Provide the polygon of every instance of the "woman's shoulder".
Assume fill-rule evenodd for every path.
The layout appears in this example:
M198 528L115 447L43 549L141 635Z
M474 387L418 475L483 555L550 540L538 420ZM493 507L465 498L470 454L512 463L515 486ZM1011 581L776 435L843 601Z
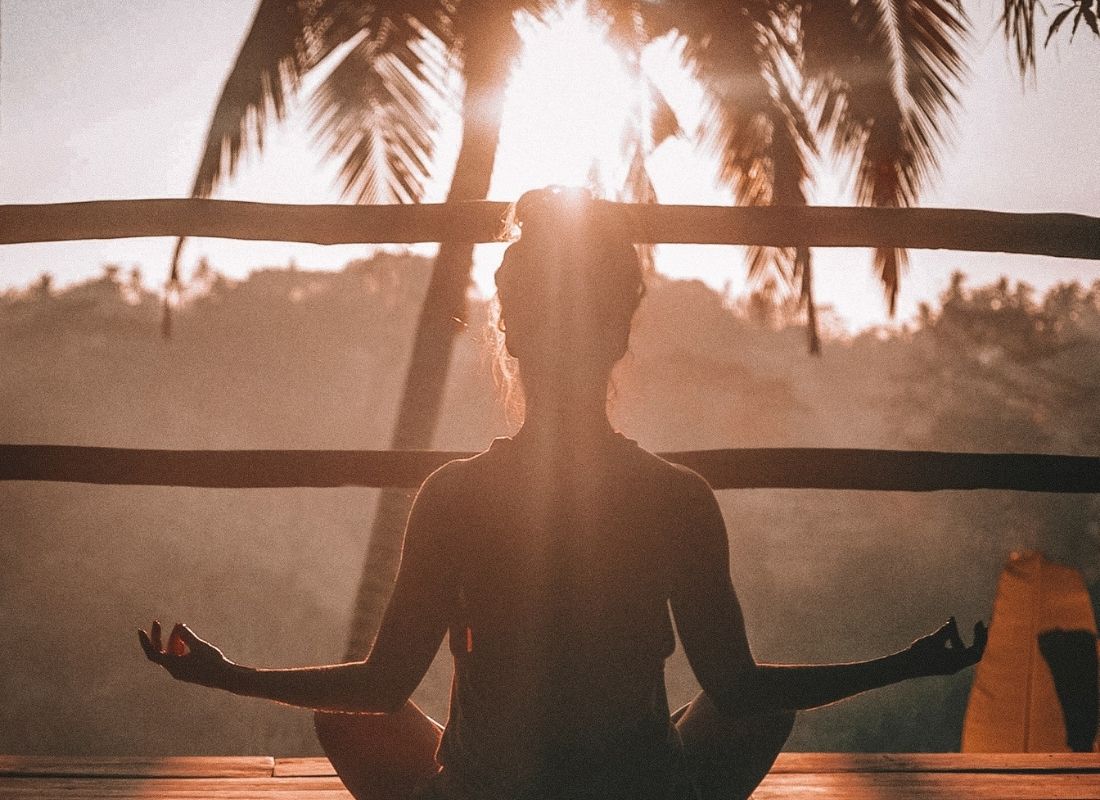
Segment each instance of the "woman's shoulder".
M648 468L660 479L689 498L705 497L713 494L713 490L709 483L704 476L695 470L674 460L675 456L663 456L638 447L638 451L642 454Z
M445 496L461 490L461 494L468 494L472 483L479 475L484 476L490 473L500 460L506 443L511 440L506 437L496 437L485 450L470 456L450 460L433 470L420 485L419 494L429 493L438 496Z
M520 452L519 444L511 436L499 436L492 439L485 449L472 455L448 461L429 474L421 486L421 490L441 494L458 491L462 494L469 494L483 481L498 482L515 470L515 462Z

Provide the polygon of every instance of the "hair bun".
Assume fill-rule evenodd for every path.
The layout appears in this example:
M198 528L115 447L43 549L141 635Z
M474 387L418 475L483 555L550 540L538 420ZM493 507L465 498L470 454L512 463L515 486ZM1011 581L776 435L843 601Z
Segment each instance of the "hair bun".
M563 224L575 229L590 219L594 211L595 199L587 189L554 185L539 189L526 191L516 202L514 212L515 221L520 227L522 232L527 232L560 228Z

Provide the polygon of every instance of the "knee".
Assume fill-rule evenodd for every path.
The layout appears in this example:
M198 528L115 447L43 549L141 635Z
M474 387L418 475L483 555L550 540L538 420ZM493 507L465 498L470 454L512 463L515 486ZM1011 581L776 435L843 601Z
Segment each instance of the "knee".
M704 691L692 701L674 721L682 736L709 738L715 737L719 740L737 740L741 747L760 747L767 750L778 750L786 741L793 729L797 712L787 710L735 716L723 712Z
M690 704L679 710L672 720L675 722L690 717L709 720L719 720L727 724L738 725L749 723L754 729L759 725L765 725L769 730L784 731L789 734L793 727L797 712L793 710L784 710L751 712L736 714L722 710L706 691L699 693Z
M369 762L386 765L389 769L406 770L415 765L434 764L434 754L440 738L440 729L409 702L402 710L388 714L350 714L317 712L314 716L314 726L319 742L333 764L363 765Z
M781 740L784 744L792 732L796 719L796 711L790 710L784 710L767 714L767 722L776 737L781 737Z
M709 799L748 798L771 768L793 729L795 718L794 711L779 711L734 717L721 712L711 699L702 694L688 706L677 722L688 766L700 797Z
M762 750L778 752L786 742L792 732L796 717L796 712L791 710L782 710L746 716L734 721L734 724Z

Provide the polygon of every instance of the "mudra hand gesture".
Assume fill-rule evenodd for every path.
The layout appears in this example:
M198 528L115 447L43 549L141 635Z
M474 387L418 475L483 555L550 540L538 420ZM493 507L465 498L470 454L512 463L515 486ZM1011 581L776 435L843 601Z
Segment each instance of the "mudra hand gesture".
M218 648L195 635L185 624L178 623L174 626L167 642L167 647L162 646L160 622L154 620L148 634L141 628L138 632L139 640L147 658L151 661L162 666L175 678L182 681L215 688L224 687L232 664Z
M913 642L906 652L912 658L915 674L919 676L949 675L976 664L981 660L988 638L988 629L981 620L974 625L974 643L968 647L961 638L956 620L953 615L940 629Z

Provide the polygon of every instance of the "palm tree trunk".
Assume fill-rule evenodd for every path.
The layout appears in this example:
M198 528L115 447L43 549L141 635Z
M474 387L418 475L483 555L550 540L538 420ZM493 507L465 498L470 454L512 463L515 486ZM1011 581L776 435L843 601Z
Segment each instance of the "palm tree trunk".
M427 449L431 446L445 392L454 337L466 324L466 294L470 281L473 245L466 243L443 243L439 250L422 308L391 443L391 449ZM503 105L503 76L490 68L500 61L489 56L474 61L470 52L465 62L466 84L463 109L463 136L447 202L484 199L487 195L498 145ZM352 617L345 657L348 661L364 657L369 651L388 600L399 563L403 533L413 494L403 490L383 490L374 520Z
M813 265L811 251L807 248L799 248L796 258L800 261L801 282L801 301L806 309L806 321L808 352L812 355L821 355L821 346L816 305L813 289Z

